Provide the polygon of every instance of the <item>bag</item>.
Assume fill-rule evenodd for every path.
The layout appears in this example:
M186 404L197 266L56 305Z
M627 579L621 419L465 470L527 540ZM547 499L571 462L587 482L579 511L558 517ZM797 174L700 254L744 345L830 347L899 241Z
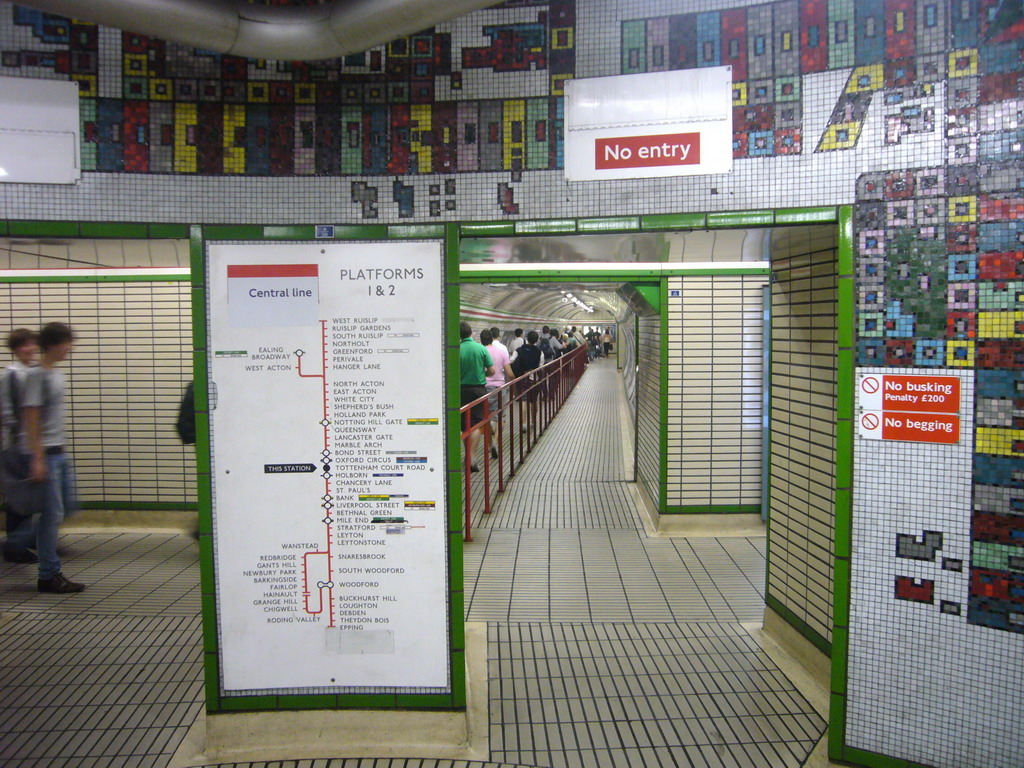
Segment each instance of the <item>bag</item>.
M0 481L8 509L20 517L30 516L42 512L45 505L47 482L35 482L30 479L31 467L31 457L23 453L14 446L3 450L0 456Z
M177 432L183 444L188 445L192 445L196 443L196 436L194 402L194 387L193 382L189 382L180 405L176 425Z
M543 355L545 360L549 360L554 357L554 353L548 337L542 337L538 345Z
M21 517L29 516L42 512L45 505L47 482L35 482L30 479L31 469L31 457L21 452L17 446L20 440L21 426L20 412L21 402L13 371L7 376L8 390L7 394L14 417L8 432L9 447L0 452L0 488L3 492L9 510ZM49 397L45 377L43 383L44 399Z

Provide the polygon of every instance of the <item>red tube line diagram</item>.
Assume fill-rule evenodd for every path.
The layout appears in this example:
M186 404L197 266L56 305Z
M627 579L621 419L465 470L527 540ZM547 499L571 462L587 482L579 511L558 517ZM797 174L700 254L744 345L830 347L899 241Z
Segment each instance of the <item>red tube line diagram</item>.
M301 348L295 351L298 375L302 378L319 378L322 383L323 416L320 424L323 429L322 473L324 483L324 492L321 505L325 512L322 522L325 526L326 548L307 552L303 556L303 588L304 606L306 614L319 615L328 610L329 627L334 627L333 567L331 559L332 519L333 497L331 487L331 461L328 412L327 351L326 321L321 320L321 373L304 373L302 363L305 353ZM314 577L316 592L311 591L311 570L318 571L324 578ZM326 602L324 598L325 590L327 594Z

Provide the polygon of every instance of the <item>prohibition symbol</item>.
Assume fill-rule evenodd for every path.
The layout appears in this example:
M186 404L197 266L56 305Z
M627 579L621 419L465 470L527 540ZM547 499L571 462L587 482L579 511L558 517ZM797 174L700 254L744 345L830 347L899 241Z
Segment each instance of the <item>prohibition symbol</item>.
M877 429L879 425L879 418L874 414L869 413L863 416L861 423L864 428L868 430L872 430Z
M873 377L866 377L861 384L863 391L869 394L876 393L879 389L879 382L877 378Z

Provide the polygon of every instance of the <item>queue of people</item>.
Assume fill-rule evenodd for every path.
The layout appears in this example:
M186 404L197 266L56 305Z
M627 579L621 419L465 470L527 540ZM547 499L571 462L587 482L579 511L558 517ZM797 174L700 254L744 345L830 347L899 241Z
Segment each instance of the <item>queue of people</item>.
M563 330L553 326L543 326L540 331L516 328L507 346L501 341L502 335L497 326L482 330L479 335L480 342L474 341L472 327L464 320L460 324L460 406L464 407L488 395L487 412L496 414L502 403L496 391L510 381L533 371L543 365L582 346L588 348L588 360L610 355L612 350L611 329L591 329L584 333L575 326ZM497 458L497 447L493 444L494 418L489 418L480 430L472 432L467 439L467 452L472 457L478 433L484 433L485 449L489 449L492 457ZM484 421L484 401L472 406L468 423L463 427L474 426ZM539 387L527 389L527 401L532 407L542 395ZM470 467L473 472L479 471L479 463L472 461Z

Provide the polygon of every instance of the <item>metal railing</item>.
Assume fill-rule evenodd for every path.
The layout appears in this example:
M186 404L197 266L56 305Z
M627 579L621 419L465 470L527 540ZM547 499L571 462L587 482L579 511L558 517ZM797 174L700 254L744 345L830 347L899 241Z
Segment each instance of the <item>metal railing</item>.
M504 491L507 481L513 477L584 373L588 362L586 346L580 346L460 408L462 429L464 486L464 541L472 541L472 518L475 511L490 514L494 494ZM470 422L471 408L483 404L483 417L476 425ZM481 435L472 454L469 449L470 436ZM496 448L497 458L492 458L491 446ZM471 469L475 463L480 468L477 473Z

